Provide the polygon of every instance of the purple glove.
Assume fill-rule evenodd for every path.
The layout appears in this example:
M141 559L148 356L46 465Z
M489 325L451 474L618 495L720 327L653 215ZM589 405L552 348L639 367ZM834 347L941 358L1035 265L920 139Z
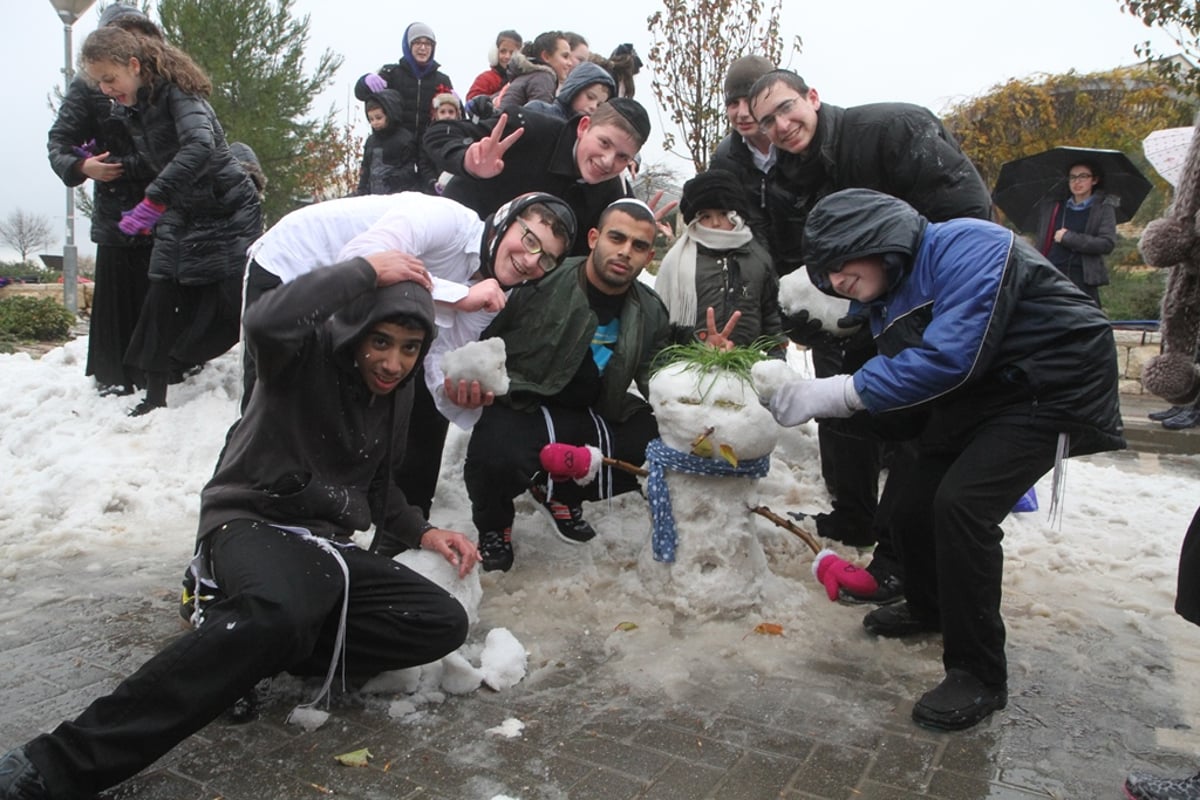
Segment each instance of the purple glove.
M122 217L118 225L119 230L127 235L137 235L150 236L154 226L165 211L167 207L148 198L144 198L139 204L132 209L122 212Z
M363 79L366 86L373 94L387 88L387 82L377 74L373 73L367 73Z
M814 575L824 586L830 601L837 601L839 594L839 588L844 587L855 595L871 595L878 590L877 581L870 573L847 562L838 556L831 550L822 550L816 557L813 566Z
M74 146L72 149L77 156L85 159L93 157L97 154L97 143L94 137L80 146Z

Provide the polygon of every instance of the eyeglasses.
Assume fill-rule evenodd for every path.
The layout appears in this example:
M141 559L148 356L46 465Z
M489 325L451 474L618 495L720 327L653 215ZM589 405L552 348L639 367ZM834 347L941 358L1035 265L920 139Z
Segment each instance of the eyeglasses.
M433 47L433 43L430 39L420 38L422 39L417 39L410 43L410 48L429 48Z
M1068 175L1069 181L1078 181L1090 179L1094 177L1094 175L1090 173L1073 173Z
M777 105L772 113L766 115L759 120L759 129L761 133L767 134L777 125L779 117L788 115L802 98L796 97L784 101Z
M521 243L526 252L532 255L541 255L537 262L543 273L550 273L559 265L559 258L546 252L539 237L534 233L524 221L518 217L517 221L523 230L521 237Z

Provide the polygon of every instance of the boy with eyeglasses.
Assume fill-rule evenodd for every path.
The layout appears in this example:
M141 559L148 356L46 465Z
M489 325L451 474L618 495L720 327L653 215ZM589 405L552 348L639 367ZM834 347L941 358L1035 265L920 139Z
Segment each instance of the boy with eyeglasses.
M669 341L668 314L659 296L637 278L654 255L655 213L643 202L628 197L610 205L587 235L588 257L553 272L541 282L519 288L482 336L500 338L505 342L510 393L478 412L467 451L464 474L484 570L509 570L513 563L514 498L529 490L553 518L556 531L565 542L582 545L597 535L583 516L582 501L601 499L639 488L634 476L602 469L598 479L582 486L569 479L557 480L542 471L541 450L550 442L597 448L606 456L634 464L644 463L646 443L657 436L657 424L646 398L651 360ZM643 397L627 391L635 382Z
M579 116L566 121L547 115L523 111L476 123L466 120L440 122L432 125L425 135L425 145L438 170L452 174L442 194L465 205L484 217L514 196L531 191L549 192L561 198L571 207L582 229L595 227L602 211L613 201L629 195L620 176L634 160L652 130L648 114L637 101L619 96L601 104L592 114ZM587 244L579 240L570 255L587 255Z
M494 402L493 394L482 392L478 382L456 382L442 370L443 355L480 338L480 334L506 305L509 294L515 287L536 282L555 271L571 247L577 231L573 211L558 197L544 193L532 192L510 199L482 222L468 209L447 199L414 193L341 248L338 261L386 249L406 253L431 282L437 313L438 336L422 366L409 423L407 454L396 478L410 502L429 518L439 475L443 448L449 420L468 430L478 415L478 409ZM397 552L384 543L385 552Z
M991 219L991 197L979 174L935 115L923 107L905 103L880 103L844 108L825 103L801 76L788 70L774 70L759 77L749 89L750 111L777 150L776 168L770 174L771 191L767 193L771 252L781 277L803 265L804 226L810 212L820 199L836 191L851 188L875 189L906 201L931 222L961 217ZM900 565L888 542L886 513L880 512L879 476L885 457L890 463L889 475L904 471L913 454L903 431L887 431L887 437L902 440L884 446L872 422L861 415L844 420L821 420L818 429L823 476L833 498L832 513L816 515L817 533L851 546L868 547L879 541L869 570L884 590L867 597L844 592L845 601L879 603L899 600L902 580ZM876 353L875 346L863 327L862 333L841 338L814 336L810 343L815 374L820 377L853 371ZM794 318L785 320L784 328L795 332L802 324ZM886 488L881 499L886 504L892 499ZM809 329L821 327L806 319Z

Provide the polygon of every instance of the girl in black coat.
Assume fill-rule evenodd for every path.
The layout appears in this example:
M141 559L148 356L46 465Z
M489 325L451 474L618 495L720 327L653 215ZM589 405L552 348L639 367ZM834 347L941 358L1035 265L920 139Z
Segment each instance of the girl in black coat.
M154 246L149 269L150 288L125 361L146 372L147 395L131 413L136 416L166 405L167 382L172 369L205 362L231 348L238 341L242 278L246 248L262 230L258 196L249 176L230 153L224 133L205 97L211 93L211 82L187 55L171 45L112 27L98 29L86 39L80 56L84 69L103 93L117 102L112 116L122 121L131 138L137 159L154 175L138 205L123 212L118 228L127 235L154 236Z
M93 376L100 395L128 395L145 382L141 372L123 362L146 295L152 239L146 237L125 235L118 228L121 212L139 202L152 175L143 174L125 125L112 117L112 101L80 75L69 86L48 135L47 149L51 167L67 187L77 187L90 177L94 182L91 240L96 244L94 291L89 318L88 348L85 375ZM113 25L161 39L161 31L136 7L117 3L107 6L100 19L100 27Z

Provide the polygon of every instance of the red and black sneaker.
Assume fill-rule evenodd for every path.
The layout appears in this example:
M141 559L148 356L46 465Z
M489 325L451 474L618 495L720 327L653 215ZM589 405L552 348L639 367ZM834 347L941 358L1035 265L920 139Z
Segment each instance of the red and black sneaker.
M550 514L560 538L567 543L576 544L584 544L595 538L596 532L592 527L583 517L582 507L575 505L570 505L554 500L547 501L545 491L540 485L532 485L530 491L535 500Z
M482 567L484 571L507 571L512 567L514 560L514 553L511 541L511 526L500 531L487 531L480 534L478 548L481 558Z

